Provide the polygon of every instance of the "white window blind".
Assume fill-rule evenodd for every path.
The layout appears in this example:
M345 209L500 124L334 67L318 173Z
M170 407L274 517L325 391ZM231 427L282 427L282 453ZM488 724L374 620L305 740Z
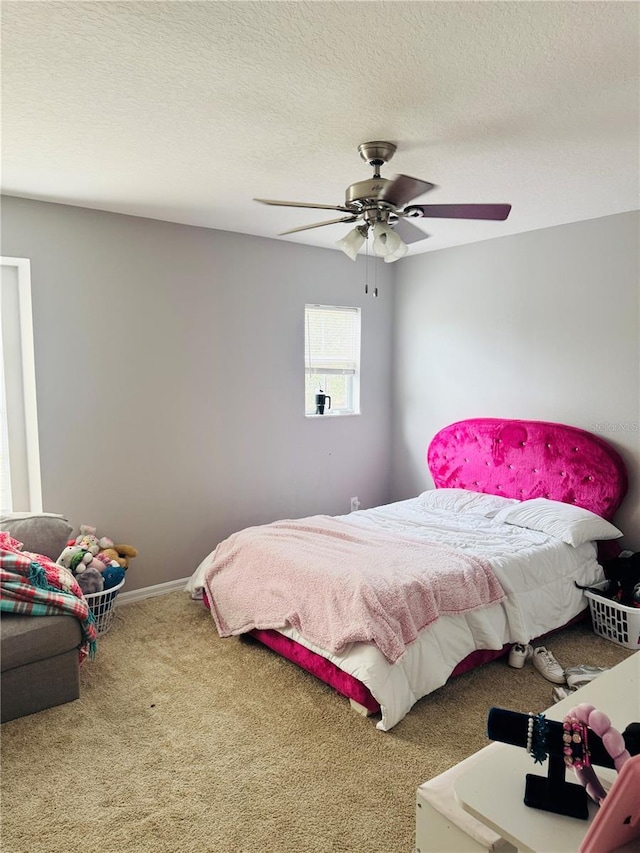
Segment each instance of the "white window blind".
M312 374L322 373L327 374L355 374L359 368L360 340L360 308L354 308L311 305L307 305L305 310L306 320L306 372Z

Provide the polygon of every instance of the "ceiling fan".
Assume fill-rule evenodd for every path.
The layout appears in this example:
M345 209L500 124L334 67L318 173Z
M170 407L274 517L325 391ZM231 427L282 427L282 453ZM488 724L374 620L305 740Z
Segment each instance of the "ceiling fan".
M282 232L279 236L343 222L360 222L357 226L336 244L353 260L371 232L373 236L373 251L387 262L397 261L407 253L409 244L425 239L430 235L410 223L409 219L426 217L496 220L505 221L511 209L511 204L454 204L424 205L407 203L435 188L433 183L401 174L389 179L380 177L380 167L392 159L397 147L393 143L380 141L362 143L358 148L361 158L375 169L372 179L357 182L347 187L344 206L263 199L253 199L268 205L341 211L345 216L295 228Z

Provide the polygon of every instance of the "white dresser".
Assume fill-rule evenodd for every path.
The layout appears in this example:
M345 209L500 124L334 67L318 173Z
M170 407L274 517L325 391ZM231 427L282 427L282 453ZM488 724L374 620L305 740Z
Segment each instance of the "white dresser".
M574 853L578 848L598 808L590 802L589 820L585 821L527 807L523 801L526 773L546 774L546 765L536 766L525 750L508 744L494 743L417 789L416 850L420 853L473 853L498 850L504 853L516 850L528 853ZM622 731L630 722L640 721L640 652L637 652L575 693L545 711L548 719L561 721L566 713L579 702L590 702L609 716L614 727ZM597 767L596 772L606 789L615 778L615 770Z

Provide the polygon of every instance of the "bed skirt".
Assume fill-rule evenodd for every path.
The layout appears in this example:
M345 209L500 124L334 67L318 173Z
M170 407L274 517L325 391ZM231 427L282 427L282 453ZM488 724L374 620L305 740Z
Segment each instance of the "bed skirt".
M330 661L275 630L263 630L255 629L242 636L249 636L301 667L330 686L339 693L363 706L372 714L380 712L380 706L366 686L355 678L342 670ZM512 645L507 643L501 650L477 650L469 655L455 667L450 677L454 677L470 671L507 653Z
M335 691L365 707L371 715L380 711L380 705L365 685L330 661L275 630L255 629L242 636L251 637L302 668L332 687ZM504 644L501 650L476 650L459 662L451 673L450 678L456 677L494 660L508 653L513 644ZM536 642L586 618L589 613L588 607L561 627L534 640Z
M316 653L290 638L273 629L254 629L240 636L244 638L250 637L266 646L281 656L291 661L330 686L337 692L363 706L371 715L380 712L380 705L365 685L354 677L342 670L331 661ZM498 650L475 650L456 665L449 678L456 677L494 660L508 653L513 644L508 643ZM588 607L564 625L555 630L537 638L534 642L542 639L586 618L590 611ZM203 593L203 603L208 610L210 606L206 592Z

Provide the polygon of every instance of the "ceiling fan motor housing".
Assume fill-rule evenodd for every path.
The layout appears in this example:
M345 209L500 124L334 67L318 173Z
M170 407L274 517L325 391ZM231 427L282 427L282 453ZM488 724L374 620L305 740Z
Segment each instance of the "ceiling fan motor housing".
M384 186L390 182L387 178L374 178L366 180L357 182L347 187L345 195L345 203L348 207L354 205L359 208L369 205L384 205L385 203L377 201ZM393 206L387 204L388 209Z

